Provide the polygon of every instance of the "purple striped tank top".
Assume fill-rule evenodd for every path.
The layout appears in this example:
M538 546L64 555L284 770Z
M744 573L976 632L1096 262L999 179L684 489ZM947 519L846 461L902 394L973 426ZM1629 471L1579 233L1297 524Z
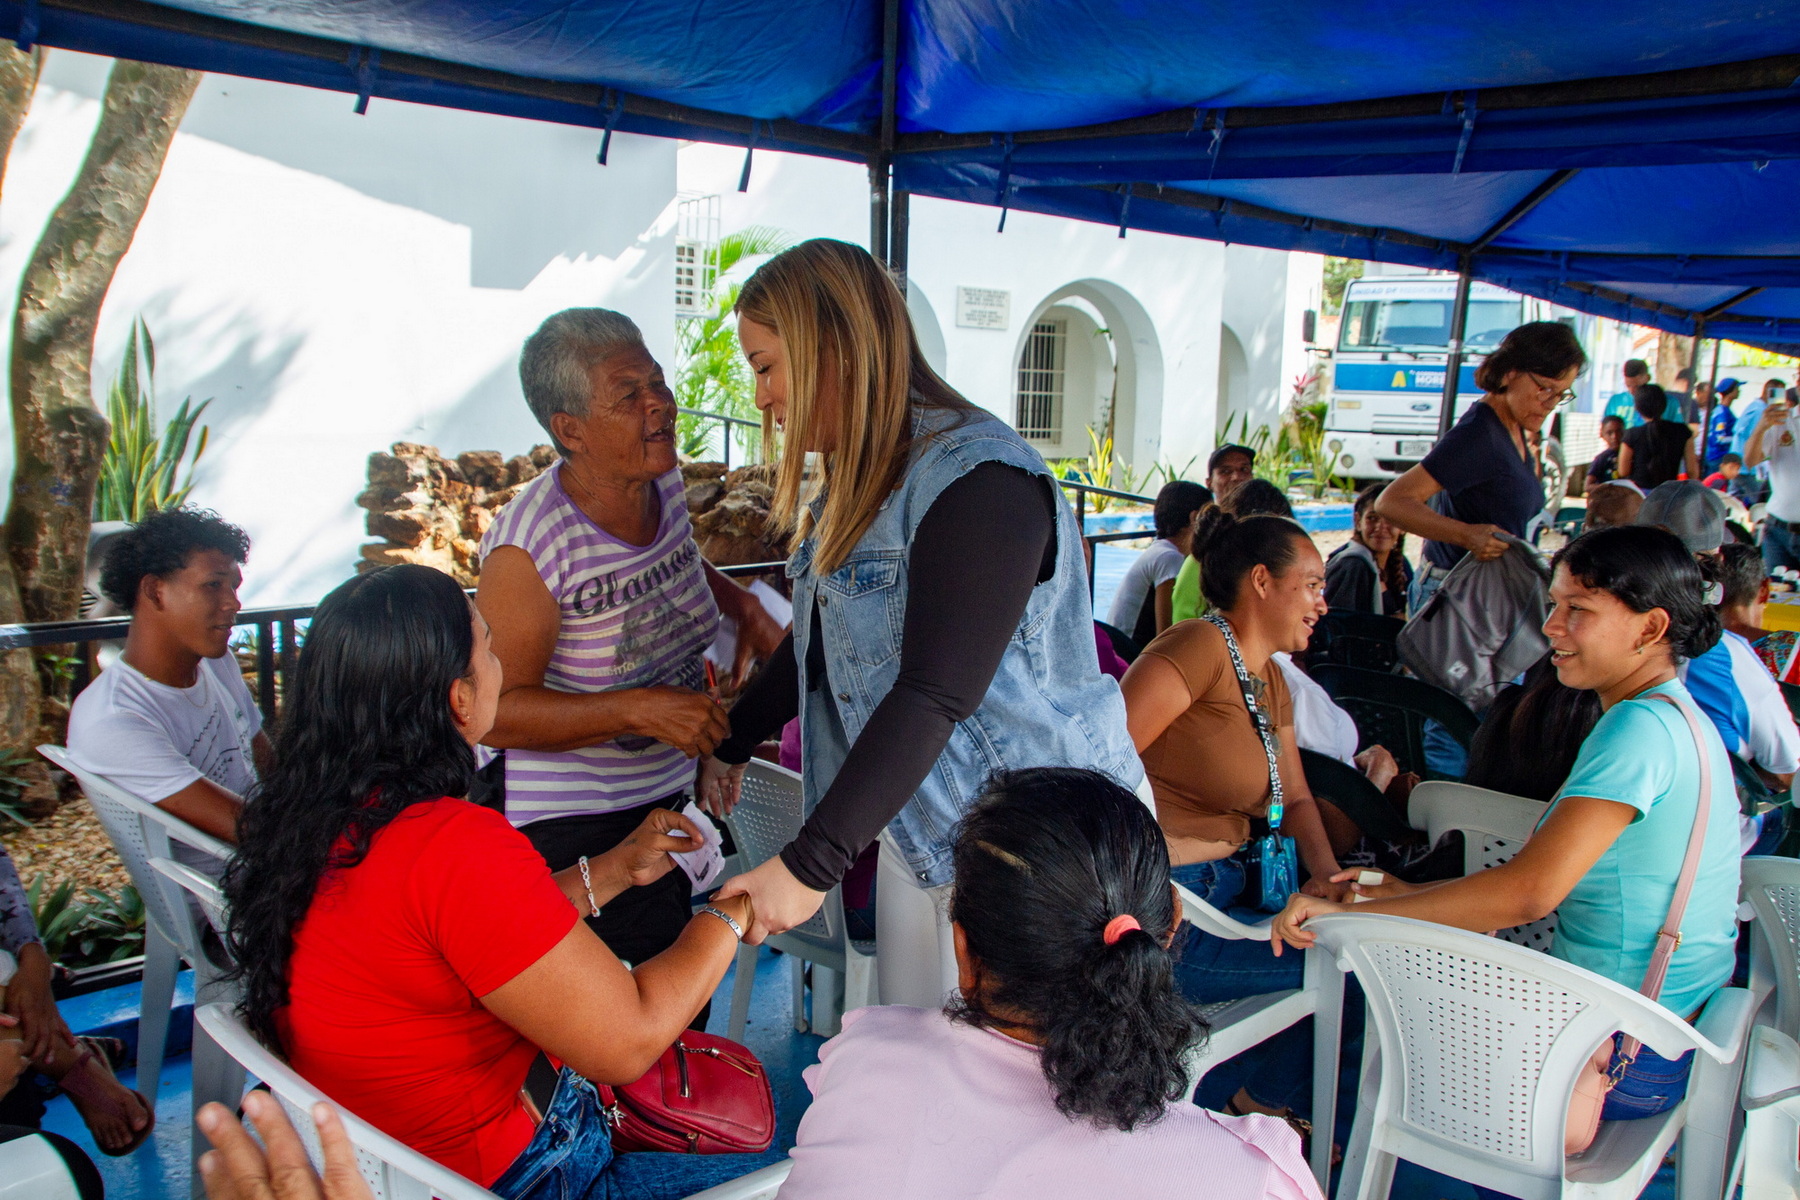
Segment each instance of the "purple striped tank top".
M480 544L483 557L501 545L517 546L529 554L561 613L561 627L543 682L556 691L587 693L662 685L704 689L703 653L715 638L721 619L704 575L685 504L683 479L678 469L656 481L662 512L655 538L643 548L627 544L602 531L572 501L560 483L561 463L524 486L499 512ZM696 765L679 750L646 737L631 735L564 753L513 749L506 751L506 816L515 827L548 818L608 812L645 804L691 788Z

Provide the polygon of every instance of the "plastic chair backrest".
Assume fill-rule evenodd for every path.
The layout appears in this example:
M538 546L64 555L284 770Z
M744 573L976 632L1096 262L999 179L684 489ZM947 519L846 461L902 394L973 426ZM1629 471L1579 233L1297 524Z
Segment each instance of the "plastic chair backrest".
M64 747L46 744L37 748L45 757L76 778L125 865L145 905L148 917L174 942L191 963L202 953L198 930L179 892L150 867L152 857L174 858L173 844L182 844L223 861L230 857L234 848L81 766Z
M1766 967L1771 973L1777 1003L1775 1026L1791 1037L1800 1037L1800 859L1754 856L1741 860L1742 895L1754 912L1761 953L1752 956L1752 990L1762 994L1758 985L1768 986L1760 977Z
M1414 828L1423 828L1433 844L1450 831L1462 832L1464 842L1464 875L1491 868L1511 859L1530 836L1549 805L1542 802L1459 783L1429 780L1416 786L1409 800L1409 817ZM1557 920L1555 914L1536 922L1496 932L1501 939L1547 952L1554 941Z
M1792 1200L1800 1191L1800 1165L1796 1159L1795 1145L1800 1141L1800 1044L1779 1029L1760 1025L1753 1032L1740 1096L1745 1112L1745 1128L1737 1165L1733 1169L1724 1194L1731 1197L1735 1180L1742 1178L1741 1200Z
M1411 1143L1399 1156L1430 1166L1433 1153L1492 1168L1496 1178L1482 1183L1502 1190L1508 1181L1500 1172L1541 1180L1561 1180L1565 1169L1564 1136L1569 1096L1593 1049L1616 1030L1634 1036L1668 1059L1695 1048L1722 1063L1732 1057L1670 1011L1611 980L1526 948L1446 926L1398 917L1345 913L1316 918L1307 924L1340 967L1355 972L1367 998L1369 1022L1379 1038L1380 1078L1373 1117L1387 1144Z
M1396 640L1405 623L1398 618L1343 608L1332 608L1315 625L1307 648L1305 661L1309 669L1325 665L1336 665L1385 673L1393 671L1400 662Z
M155 857L150 860L150 865L157 873L170 880L193 896L215 931L222 937L226 929L227 911L225 898L217 882L190 866L164 857Z
M337 1106L363 1175L378 1200L497 1200L494 1194L428 1158ZM212 1003L201 1008L195 1017L223 1051L271 1089L295 1126L316 1166L322 1164L316 1132L310 1113L312 1105L328 1098L258 1041L231 1006Z
M777 765L753 758L746 766L739 803L724 819L737 847L742 869L747 871L776 856L799 833L804 821L804 797L801 775ZM833 888L816 915L783 935L829 950L841 950L847 937L840 888Z
M1400 841L1413 832L1380 790L1359 770L1328 755L1302 748L1298 752L1309 789L1315 797L1327 800L1351 819L1365 836L1379 840Z
M1423 729L1427 721L1437 722L1466 751L1480 722L1459 698L1442 689L1408 677L1324 663L1311 670L1312 677L1351 716L1359 731L1359 750L1378 743L1388 748L1402 768L1428 778Z

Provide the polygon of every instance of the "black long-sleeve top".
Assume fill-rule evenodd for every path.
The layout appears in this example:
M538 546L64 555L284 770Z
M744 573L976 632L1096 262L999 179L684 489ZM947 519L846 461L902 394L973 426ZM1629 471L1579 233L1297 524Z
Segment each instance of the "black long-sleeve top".
M825 795L781 858L798 880L814 890L830 890L907 802L940 756L956 723L970 717L980 705L1036 586L1053 576L1057 553L1052 484L1020 469L994 462L978 465L943 490L922 519L908 553L908 584L898 678L871 715ZM791 632L730 712L733 734L714 751L724 763L746 763L756 747L798 714L802 684ZM796 615L812 622L805 687L832 689L816 605L811 613Z

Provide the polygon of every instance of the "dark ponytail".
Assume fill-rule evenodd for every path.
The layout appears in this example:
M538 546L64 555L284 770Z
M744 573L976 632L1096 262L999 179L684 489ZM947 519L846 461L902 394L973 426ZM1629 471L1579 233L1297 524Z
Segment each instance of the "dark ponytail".
M1262 565L1273 574L1279 574L1295 563L1301 541L1310 539L1304 528L1288 518L1266 514L1239 517L1217 506L1204 511L1195 533L1192 552L1200 566L1201 592L1210 607L1226 612L1234 606L1242 583L1256 565Z
M954 851L955 881L950 910L977 968L978 986L947 1009L953 1018L977 1026L1027 1026L1043 1040L1042 1067L1060 1112L1102 1128L1132 1129L1159 1120L1168 1102L1183 1099L1190 1083L1184 1055L1207 1027L1176 987L1171 951L1164 944L1176 923L1166 841L1142 800L1101 774L1072 768L1037 768L999 774L958 827ZM1110 921L1127 915L1140 925L1108 944L1104 938Z
M1675 655L1690 660L1712 649L1723 635L1720 613L1706 601L1709 580L1694 557L1674 534L1653 526L1632 525L1602 528L1582 535L1557 553L1551 566L1562 566L1586 587L1608 592L1636 613L1645 613L1658 608L1666 611L1670 622L1666 638Z

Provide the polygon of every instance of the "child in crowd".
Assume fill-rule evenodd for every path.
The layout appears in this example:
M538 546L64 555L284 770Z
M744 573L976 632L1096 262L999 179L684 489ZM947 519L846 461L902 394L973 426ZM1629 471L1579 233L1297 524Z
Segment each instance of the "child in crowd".
M1319 1193L1291 1130L1266 1116L1226 1117L1186 1103L1185 1052L1205 1026L1178 990L1170 947L1179 920L1163 837L1138 798L1098 773L1043 767L1000 775L964 818L955 839L951 913L960 995L944 1012L893 1005L854 1011L805 1076L816 1098L801 1121L782 1200L856 1196L869 1200L931 1200L952 1195L1004 1200L1060 1200L1104 1195L1112 1200L1162 1200L1206 1179L1205 1193L1243 1200L1317 1200Z
M1618 477L1617 465L1619 450L1625 427L1624 419L1617 415L1606 415L1600 423L1599 434L1604 447L1594 458L1586 471L1585 486L1590 489L1611 481Z
M1717 468L1702 481L1705 486L1722 492L1733 493L1734 484L1742 470L1743 460L1739 454L1732 452L1724 455L1717 463Z
M1792 630L1769 630L1763 627L1763 618L1770 595L1769 577L1761 553L1754 545L1735 543L1721 547L1722 567L1720 573L1723 592L1720 614L1726 630L1745 639L1773 677L1783 682L1800 683L1800 665L1795 651L1800 650L1800 634Z
M113 541L102 566L101 587L108 599L132 617L123 655L76 698L70 713L67 738L70 753L87 768L221 840L235 842L242 801L272 760L272 746L261 725L261 716L228 645L240 605L237 594L250 544L245 532L209 511L184 507L152 514Z

